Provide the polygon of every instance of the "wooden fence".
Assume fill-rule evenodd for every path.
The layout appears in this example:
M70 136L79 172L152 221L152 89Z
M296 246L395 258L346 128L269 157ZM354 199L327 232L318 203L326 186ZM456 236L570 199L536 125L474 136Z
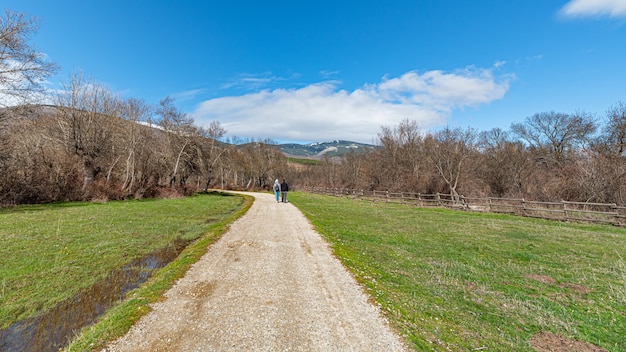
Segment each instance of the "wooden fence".
M566 201L552 202L529 201L522 199L500 198L477 198L460 196L456 198L449 194L426 194L406 192L373 191L346 189L313 187L305 190L311 192L341 197L360 198L375 201L381 201L415 205L421 207L442 207L463 210L513 214L522 216L566 221L577 221L614 224L620 226L626 226L626 207L603 203L573 202Z

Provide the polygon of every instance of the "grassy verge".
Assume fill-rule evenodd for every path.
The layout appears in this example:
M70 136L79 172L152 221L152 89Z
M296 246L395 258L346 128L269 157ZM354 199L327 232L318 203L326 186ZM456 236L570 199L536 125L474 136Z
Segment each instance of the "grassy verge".
M0 210L0 307L0 328L4 329L15 322L38 314L73 296L106 277L112 270L120 267L159 248L165 247L176 239L191 240L202 238L205 244L222 231L225 225L242 211L244 200L240 197L213 194L196 196L187 198L98 203L75 203L29 206Z
M106 343L124 335L132 326L138 320L150 311L149 304L159 301L164 293L170 288L176 280L184 276L188 269L206 253L207 247L218 239L228 228L233 221L245 214L252 204L254 198L247 196L239 196L245 201L235 212L231 212L227 216L221 217L219 221L213 222L209 229L196 241L187 247L177 259L158 271L144 284L127 295L127 299L105 313L96 324L83 329L64 351L85 351L100 350Z
M528 340L539 332L551 332L575 340L585 341L612 351L626 351L626 259L626 229L609 226L566 223L504 215L454 211L443 209L421 209L407 206L346 199L290 191L290 201L302 211L331 245L336 255L367 289L396 328L415 350L446 350L533 351Z

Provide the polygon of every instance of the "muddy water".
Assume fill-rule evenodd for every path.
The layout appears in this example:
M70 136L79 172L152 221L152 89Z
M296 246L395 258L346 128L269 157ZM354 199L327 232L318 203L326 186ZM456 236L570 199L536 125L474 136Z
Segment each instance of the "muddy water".
M18 322L4 330L0 330L0 351L57 351L66 346L75 333L85 326L91 324L102 314L115 303L124 298L127 292L137 287L148 279L153 271L164 266L177 257L180 252L190 242L176 241L166 248L156 251L145 257L134 260L129 264L111 273L107 278L69 300L61 303L49 311L41 315Z

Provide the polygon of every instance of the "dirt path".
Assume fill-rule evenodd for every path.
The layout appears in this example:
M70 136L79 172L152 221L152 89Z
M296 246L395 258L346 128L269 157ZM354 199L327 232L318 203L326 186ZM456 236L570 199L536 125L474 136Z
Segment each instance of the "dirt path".
M232 224L231 228L190 270L166 295L166 300L153 306L153 311L144 317L122 338L107 346L106 351L403 351L403 345L380 316L378 309L369 303L366 295L337 259L333 257L327 245L294 205L274 202L273 195L254 193L256 200L246 215Z

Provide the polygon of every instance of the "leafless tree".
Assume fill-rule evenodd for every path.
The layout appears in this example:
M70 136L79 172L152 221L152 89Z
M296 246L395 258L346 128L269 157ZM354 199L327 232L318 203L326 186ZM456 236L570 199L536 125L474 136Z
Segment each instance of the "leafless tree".
M512 132L516 134L530 146L537 154L537 159L550 166L556 165L561 167L571 153L575 153L577 148L582 148L590 141L597 128L595 122L591 116L583 112L573 114L557 113L553 111L549 112L539 113L526 118L525 123L514 123L511 127Z
M332 158L327 155L324 155L321 160L321 163L319 167L318 183L319 183L327 187L335 188L342 187L339 179L339 171L340 165L337 160Z
M281 172L282 166L286 165L287 159L285 155L280 152L273 141L267 139L263 140L251 141L240 146L240 168L242 168L245 181L244 187L247 189L254 187L260 189L266 188L270 183L272 176L277 177Z
M510 133L497 128L490 130L481 132L479 136L479 147L482 162L475 165L476 174L484 181L489 188L491 194L500 197L508 196L513 194L518 195L523 194L523 184L531 170L528 152L521 142L513 139Z
M211 183L215 177L215 170L218 167L223 155L232 147L228 144L220 142L226 133L226 131L218 121L212 121L208 127L200 129L202 138L204 139L202 143L198 143L197 146L199 148L198 153L204 174L206 181L204 191L208 191Z
M155 164L155 153L152 138L157 131L149 124L150 118L153 108L144 101L139 99L132 98L119 101L119 114L126 122L125 127L119 137L120 140L121 150L116 160L120 158L124 158L123 165L123 170L121 175L121 190L126 193L132 193L145 188L151 173L150 170Z
M351 151L340 158L340 179L343 187L352 189L365 187L363 180L365 177L366 154L362 152Z
M595 149L602 154L608 156L623 157L626 150L626 104L620 101L608 109L606 113L606 122L599 136L594 143L594 149Z
M29 44L28 40L38 29L38 21L34 18L29 18L24 14L5 10L4 15L0 17L0 106L17 105L29 102L43 90L42 83L45 78L50 76L58 70L58 66L52 62L46 61L46 57Z
M157 114L160 118L157 123L160 128L164 131L164 152L162 155L162 161L169 174L169 185L171 188L179 177L179 183L185 184L185 174L181 175L180 168L191 161L191 156L189 153L192 151L191 144L193 140L199 132L198 128L194 125L193 119L185 113L180 111L174 104L174 99L170 97L166 97L160 101L159 107L157 109Z
M378 182L382 183L384 188L390 190L409 190L417 188L420 180L420 175L424 166L422 134L416 122L405 119L398 125L392 128L388 127L381 127L381 131L378 135L381 147L374 155L378 160L378 167L376 171L380 178Z
M476 131L470 128L464 130L460 128L453 128L448 126L441 130L425 137L424 144L427 158L429 159L447 186L451 195L455 201L459 200L460 196L457 190L461 177L466 170L466 160L471 157L475 150Z
M77 175L77 164L75 159L68 155L62 145L48 136L45 131L50 130L50 125L55 123L53 117L58 113L57 109L47 106L28 109L28 115L13 121L7 128L9 139L6 150L10 156L2 164L2 172L0 176L0 204L13 203L31 203L78 199L80 195L80 185L76 185Z
M29 42L30 37L38 30L38 21L34 18L29 18L23 14L5 10L4 14L0 16L0 179L7 170L3 164L10 158L8 142L11 136L7 133L11 127L9 123L14 116L24 116L23 111L18 111L14 108L6 109L7 106L21 106L26 109L25 103L33 103L43 90L42 83L44 79L54 74L59 69L56 64L46 61L44 55L39 53Z
M588 191L589 198L593 197L596 201L611 202L622 204L626 201L626 113L626 104L620 101L607 109L605 123L598 137L593 144L593 153L589 153L585 163L580 169L585 171L584 176L580 181Z
M88 194L93 183L102 172L106 171L111 162L108 158L112 158L114 127L118 122L117 98L109 88L95 81L85 79L82 74L77 72L73 74L57 97L58 112L53 137L58 139L65 147L68 154L78 157L81 161L84 175L83 190Z

